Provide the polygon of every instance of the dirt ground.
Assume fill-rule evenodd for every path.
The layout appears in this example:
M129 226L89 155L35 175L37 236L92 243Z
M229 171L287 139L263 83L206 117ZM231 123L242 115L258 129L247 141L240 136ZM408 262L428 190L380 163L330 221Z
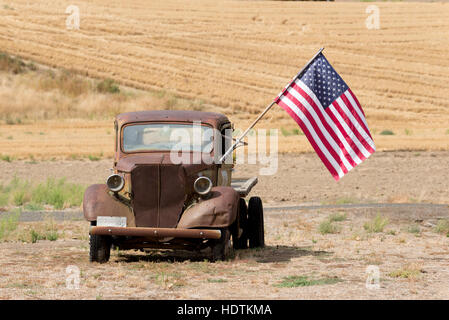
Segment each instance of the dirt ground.
M154 252L150 254L134 251L113 251L110 262L106 264L92 264L88 262L87 226L85 222L71 222L62 227L64 236L54 242L45 240L34 243L9 242L0 244L0 299L392 299L449 299L449 238L433 231L433 227L439 218L449 216L449 211L435 213L427 212L415 213L411 219L407 212L398 219L391 210L381 210L380 214L390 220L383 233L368 233L362 226L380 211L353 209L344 211L346 220L335 223L339 230L337 234L322 234L317 231L318 226L336 210L319 210L300 212L267 213L266 218L266 249L237 251L234 259L226 262L209 263L206 259L208 254L170 253ZM282 280L290 276L324 279L332 283L299 287L281 287ZM368 268L378 268L380 280L378 289L367 289ZM79 289L67 287L68 271L79 270ZM419 232L408 231L411 225L419 227ZM26 223L26 227L36 227L36 223Z
M56 222L59 236L56 241L41 240L34 243L18 241L21 234L28 234L30 230L42 228L43 222L20 222L14 238L0 244L0 299L264 299L449 299L449 239L444 232L439 234L435 228L442 221L449 218L449 206L433 207L362 208L297 210L267 210L265 216L266 248L236 251L234 259L224 262L211 263L206 260L207 252L193 255L185 252L161 252L113 251L108 264L89 264L88 259L88 225L83 221ZM314 154L286 155L280 156L278 173L274 176L262 176L254 192L264 198L266 207L310 204L391 203L449 203L448 176L449 152L420 153L414 152L379 152L340 181L335 183ZM70 181L86 184L100 182L107 176L110 160L88 161L38 162L34 164L22 162L0 162L0 170L3 178L15 173L20 177L39 181L48 177L65 177ZM378 290L366 285L369 269L379 271L380 281ZM236 170L236 175L247 176L257 173L257 166L243 165ZM67 287L66 282L74 271L79 270L79 289ZM288 277L307 279L306 286L289 287ZM367 226L377 216L382 219L384 226L374 231ZM335 220L332 229L324 227L331 217Z

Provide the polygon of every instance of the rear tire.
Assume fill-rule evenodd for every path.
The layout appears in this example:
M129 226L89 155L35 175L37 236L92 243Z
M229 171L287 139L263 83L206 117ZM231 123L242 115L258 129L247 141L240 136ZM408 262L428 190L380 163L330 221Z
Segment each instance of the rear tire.
M227 260L231 255L232 251L231 238L230 240L231 234L229 228L219 230L221 231L221 238L217 240L213 241L215 242L211 247L211 261L215 262L220 260L223 261Z
M95 262L104 263L108 261L110 257L111 243L111 237L102 235L90 235L90 253L89 257L90 262Z
M247 233L248 217L247 218L248 213L248 209L246 203L246 202L243 198L239 198L238 219L238 224L236 227L237 231L236 229L234 236L233 234L233 245L234 249L246 249L248 246L248 237ZM239 229L242 229L242 234L238 238Z
M258 197L253 197L249 199L248 214L248 233L249 247L252 248L265 247L264 234L264 224L263 209L262 200Z

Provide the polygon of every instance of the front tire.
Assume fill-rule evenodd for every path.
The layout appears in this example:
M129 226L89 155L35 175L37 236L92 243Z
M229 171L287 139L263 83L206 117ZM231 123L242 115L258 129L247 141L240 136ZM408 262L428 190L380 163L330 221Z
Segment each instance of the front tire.
M90 253L89 257L90 262L95 262L104 263L108 261L110 257L111 243L111 237L102 235L90 235Z
M231 255L232 250L231 239L231 233L228 227L220 230L221 232L221 238L217 240L213 241L215 242L211 247L211 261L215 262L220 260L223 261L227 260Z
M248 237L247 233L248 217L247 218L248 213L248 209L246 203L246 202L243 198L239 198L238 219L238 224L236 228L235 232L233 236L233 243L234 249L246 249L248 246ZM242 229L242 234L238 238L239 230L240 229Z
M260 197L251 197L249 201L248 210L248 225L247 229L248 231L249 247L252 248L265 247L264 234L264 225L263 208L262 201Z

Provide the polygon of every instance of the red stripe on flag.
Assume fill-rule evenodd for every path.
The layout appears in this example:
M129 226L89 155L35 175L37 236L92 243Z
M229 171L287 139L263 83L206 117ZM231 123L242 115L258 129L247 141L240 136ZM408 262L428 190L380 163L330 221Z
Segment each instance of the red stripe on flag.
M366 158L357 145L354 140L353 141L349 135L335 116L332 112L330 108L331 107L329 107L325 109L325 111L329 116L331 119L335 124L340 131L343 136L350 146L361 160L364 161Z
M349 128L352 132L362 144L369 153L373 153L374 151L368 143L359 132L355 127L351 121L340 107L336 101L335 100L332 104L336 110L340 115L348 126Z
M347 91L348 91L356 103L358 107L362 113L365 118L366 118L366 116L358 100L354 94L353 94L352 90L348 87Z
M342 151L345 157L352 166L354 167L357 165L340 140L335 132L328 123L324 117L321 108L319 108L311 97L300 87L296 84L293 84L292 87L293 88L305 98L307 102L311 105L315 112L318 116L320 120L331 136L338 145ZM354 151L358 156L358 153Z
M349 101L345 95L346 94L343 94L340 96L347 107L348 109L354 117L361 127L367 134L372 140L372 138L368 129L363 121L359 116L354 107L358 107L357 106L353 106L351 102Z
M352 97L356 103L358 108L361 112L363 116L365 119L366 121L366 116L357 98L350 88L348 88L348 92ZM368 128L365 128L368 130L366 130L368 134L373 141L374 143L374 139L372 137Z
M338 164L345 174L349 171L344 164L341 159L332 147L326 138L316 122L306 107L299 101L288 91L283 94L287 97L299 108L309 121L312 126L323 144L328 151Z
M337 182L340 178L337 172L323 153L316 143L313 137L310 133L306 126L301 119L297 116L295 112L291 110L289 106L282 101L282 99L278 99L278 100L277 104L283 108L295 121L299 125L311 144L317 154Z

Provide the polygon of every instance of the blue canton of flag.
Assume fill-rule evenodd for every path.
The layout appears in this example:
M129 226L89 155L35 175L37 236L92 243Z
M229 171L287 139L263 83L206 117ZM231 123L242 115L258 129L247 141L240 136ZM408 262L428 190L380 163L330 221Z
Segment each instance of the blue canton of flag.
M315 94L317 98L325 109L344 92L348 89L348 87L341 77L336 72L323 55L319 55L307 69L307 70L299 79L310 88Z

